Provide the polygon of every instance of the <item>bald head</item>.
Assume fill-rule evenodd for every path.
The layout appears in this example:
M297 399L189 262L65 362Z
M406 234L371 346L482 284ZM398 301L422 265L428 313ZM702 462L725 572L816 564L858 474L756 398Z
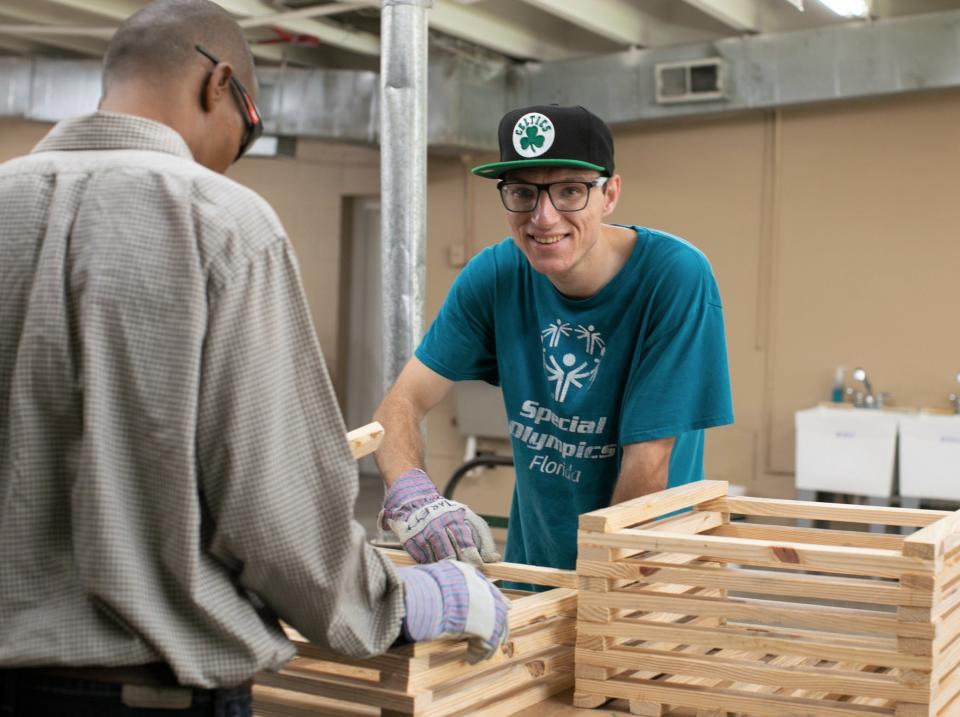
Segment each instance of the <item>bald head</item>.
M210 0L155 0L123 22L113 37L104 60L103 77L103 92L106 96L115 86L132 82L138 82L158 86L177 81L182 76L185 67L197 62L198 56L195 46L200 45L234 68L237 78L255 92L255 77L250 49L238 25L225 10Z

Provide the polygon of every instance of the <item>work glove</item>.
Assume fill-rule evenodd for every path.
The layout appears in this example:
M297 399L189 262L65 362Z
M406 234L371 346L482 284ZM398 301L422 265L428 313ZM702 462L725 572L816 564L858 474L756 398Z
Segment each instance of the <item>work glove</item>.
M447 637L468 637L467 661L472 664L492 657L508 637L509 630L507 618L509 603L499 590L472 566L458 561L446 560L441 562L396 569L403 584L406 612L403 622L404 637L415 642Z
M464 504L441 497L426 472L416 469L403 473L388 489L378 521L381 528L388 528L394 532L406 551L419 563L430 563L446 559L458 559L479 567L484 562L495 562L501 560L487 523Z

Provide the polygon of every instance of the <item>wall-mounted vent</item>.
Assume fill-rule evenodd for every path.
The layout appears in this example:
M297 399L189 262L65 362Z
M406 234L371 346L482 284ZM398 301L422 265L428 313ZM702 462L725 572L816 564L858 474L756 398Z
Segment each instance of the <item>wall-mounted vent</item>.
M662 104L705 101L723 99L724 95L723 82L723 60L719 58L658 63L655 65L656 81L656 102Z

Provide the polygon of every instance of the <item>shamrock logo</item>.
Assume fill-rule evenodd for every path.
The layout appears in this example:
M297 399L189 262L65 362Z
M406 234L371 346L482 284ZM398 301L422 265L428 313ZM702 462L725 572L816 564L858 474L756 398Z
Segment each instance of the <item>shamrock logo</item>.
M550 149L555 139L555 130L552 121L543 114L536 112L530 112L520 118L513 127L512 138L515 151L522 157L531 158L542 155Z
M525 136L521 138L520 143L522 148L526 150L532 147L541 148L545 142L544 137L539 133L539 129L535 126L528 126L525 131Z

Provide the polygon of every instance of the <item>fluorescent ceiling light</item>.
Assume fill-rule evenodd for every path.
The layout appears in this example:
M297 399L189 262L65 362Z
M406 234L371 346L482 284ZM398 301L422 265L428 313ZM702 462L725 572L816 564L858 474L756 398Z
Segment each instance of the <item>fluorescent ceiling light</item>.
M868 3L864 0L820 0L821 3L837 14L846 17L864 17L868 15L869 11Z

